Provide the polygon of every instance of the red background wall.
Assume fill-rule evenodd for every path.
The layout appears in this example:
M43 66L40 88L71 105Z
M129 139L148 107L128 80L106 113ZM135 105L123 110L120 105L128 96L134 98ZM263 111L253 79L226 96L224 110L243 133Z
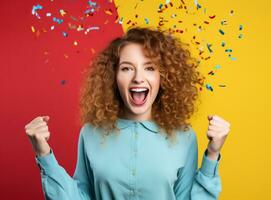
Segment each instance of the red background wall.
M1 61L0 83L1 87L0 110L1 116L0 165L0 192L2 200L11 199L43 199L39 169L35 162L33 150L23 127L37 116L50 115L48 126L51 133L50 144L60 164L72 175L76 166L78 136L81 126L78 120L78 94L83 71L89 63L93 55L93 49L97 52L108 44L110 40L123 33L121 24L116 23L117 13L114 2L106 1L96 1L100 8L95 11L93 15L81 20L80 19L88 7L88 0L78 1L73 0L57 1L42 0L38 1L27 0L23 1L17 0L12 1L4 0L1 3L1 33L1 51L0 55ZM90 26L99 26L100 30L94 30L85 35L84 31L70 30L68 24L69 22L75 25L81 24L86 28ZM44 8L39 11L40 19L31 14L32 6L39 4ZM51 19L55 16L64 20L63 24L58 24ZM63 18L59 13L59 9L63 9L68 12ZM105 12L108 8L112 8L112 15ZM62 36L62 31L67 31L68 37ZM51 17L46 17L47 12L53 13ZM35 27L35 32L31 32L31 26ZM52 25L56 26L54 30L49 30ZM78 42L77 46L73 45L74 40ZM72 19L71 16L76 17L78 21ZM40 34L36 33L39 29Z

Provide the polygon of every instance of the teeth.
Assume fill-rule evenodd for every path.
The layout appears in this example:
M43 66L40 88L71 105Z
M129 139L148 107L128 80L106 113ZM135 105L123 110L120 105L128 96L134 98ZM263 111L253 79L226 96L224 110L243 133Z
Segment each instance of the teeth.
M147 91L149 89L145 88L133 88L135 89L130 89L130 91L137 92Z

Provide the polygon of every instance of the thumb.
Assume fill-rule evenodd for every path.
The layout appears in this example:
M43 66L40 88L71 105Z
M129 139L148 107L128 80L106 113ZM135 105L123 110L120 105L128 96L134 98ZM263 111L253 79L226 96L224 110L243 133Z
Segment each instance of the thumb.
M49 120L49 116L44 116L42 117L44 121L48 122Z

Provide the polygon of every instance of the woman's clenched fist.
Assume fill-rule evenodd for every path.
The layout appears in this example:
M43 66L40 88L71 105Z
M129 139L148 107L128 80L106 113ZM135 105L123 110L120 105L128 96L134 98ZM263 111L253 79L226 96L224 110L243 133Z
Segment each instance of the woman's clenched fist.
M25 126L25 131L29 138L36 155L40 156L44 156L50 153L50 147L47 141L48 141L49 137L50 137L50 133L48 129L47 123L49 120L49 116L40 116L34 119L29 123Z

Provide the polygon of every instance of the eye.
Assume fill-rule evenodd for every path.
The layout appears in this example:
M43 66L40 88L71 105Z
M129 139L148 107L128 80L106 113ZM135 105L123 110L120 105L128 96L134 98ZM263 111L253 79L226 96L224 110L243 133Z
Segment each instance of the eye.
M126 67L124 67L120 70L125 71L129 69L130 68Z
M154 67L150 66L148 67L147 68L147 69L151 69L151 71L154 71L155 70Z

